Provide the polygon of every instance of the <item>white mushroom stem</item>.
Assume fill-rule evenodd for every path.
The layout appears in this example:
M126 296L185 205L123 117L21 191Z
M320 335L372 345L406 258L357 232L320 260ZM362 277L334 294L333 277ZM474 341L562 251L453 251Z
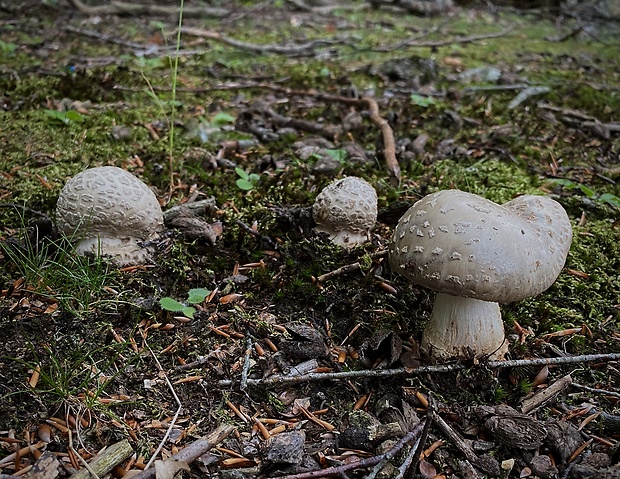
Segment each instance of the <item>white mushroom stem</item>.
M503 359L509 347L504 336L504 327L498 302L493 302L455 296L439 292L436 297L431 317L423 334L422 347L435 357L447 358L456 356L467 357L474 355L475 357L488 356L493 360Z
M369 235L367 231L342 230L336 231L329 227L317 225L316 230L318 232L328 234L331 242L344 248L350 248L357 245L365 243L369 239Z

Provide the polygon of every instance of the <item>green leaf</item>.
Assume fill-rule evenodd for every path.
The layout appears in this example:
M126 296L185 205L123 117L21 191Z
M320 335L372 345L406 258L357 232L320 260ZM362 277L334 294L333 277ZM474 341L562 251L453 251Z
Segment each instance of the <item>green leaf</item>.
M335 160L342 164L346 159L347 155L347 151L344 149L323 149L324 152Z
M202 288L196 288L194 289L190 289L188 295L188 302L192 304L202 303L211 292L212 291Z
M165 30L166 26L163 22L157 20L153 20L149 22L150 27L155 28L153 29Z
M620 208L620 198L619 198L615 195L608 193L604 193L606 194L602 194L599 198L600 201L608 203L608 204L617 208Z
M246 180L250 179L249 178L249 174L242 169L236 166L235 171L240 178Z
M577 185L573 182L571 180L556 178L552 179L549 179L548 182L554 184L555 184L569 188L575 188Z
M163 309L174 312L179 312L184 311L187 307L181 303L169 297L164 297L159 300L160 305Z
M594 198L596 195L596 193L591 189L584 185L578 185L579 189L589 198Z
M250 190L255 186L252 182L242 178L241 178L236 181L237 186L241 189L244 190Z
M191 319L193 319L196 309L192 307L184 307L182 311L184 315Z
M434 104L434 100L432 97L428 97L424 96L414 93L412 93L410 97L412 104L426 108L430 105Z
M13 43L8 43L1 40L0 41L0 51L3 53L7 54L11 54L17 49L17 45Z
M235 122L235 117L227 113L223 112L217 112L211 120L211 125L216 126L221 126L226 124L230 124Z
M44 113L53 120L66 124L82 122L85 118L79 112L71 110L66 112L48 109L44 109Z
M84 116L78 112L73 110L71 110L66 112L66 118L70 121L74 122L79 123L84 121Z

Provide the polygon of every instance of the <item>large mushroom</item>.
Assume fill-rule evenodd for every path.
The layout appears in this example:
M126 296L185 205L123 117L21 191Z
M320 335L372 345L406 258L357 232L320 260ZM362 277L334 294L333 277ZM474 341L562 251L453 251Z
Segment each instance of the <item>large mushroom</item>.
M63 234L78 241L75 250L80 254L110 255L118 265L140 264L148 261L152 250L141 243L156 239L163 228L163 214L157 198L147 185L130 173L120 168L109 166L88 169L78 174L66 183L57 201L56 214L57 226Z
M502 359L507 350L499 303L509 303L540 294L552 285L563 268L571 244L572 230L567 214L560 204L548 197L525 195L499 205L479 196L456 190L447 190L428 195L417 202L400 218L389 247L389 261L391 269L437 292L432 314L423 334L422 345L432 356L444 358L452 357L487 356L493 359Z
M377 197L375 189L367 182L359 177L350 176L333 182L323 189L316 198L312 210L317 232L327 233L332 242L345 248L351 248L368 240L370 230L375 224L377 217Z

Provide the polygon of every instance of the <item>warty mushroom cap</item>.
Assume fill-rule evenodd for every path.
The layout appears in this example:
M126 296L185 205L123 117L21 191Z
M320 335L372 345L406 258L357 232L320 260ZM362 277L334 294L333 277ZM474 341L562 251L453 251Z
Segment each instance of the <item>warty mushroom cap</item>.
M367 182L360 178L351 176L333 182L323 189L316 198L312 211L314 220L317 224L316 231L330 234L330 240L334 243L347 248L363 243L368 240L369 231L375 224L377 217L377 195L375 189Z
M121 265L144 263L149 257L149 250L141 247L138 243L155 239L163 228L163 214L157 198L147 185L130 173L120 168L108 166L87 169L78 174L67 182L61 192L57 202L56 213L57 226L62 233L79 241L75 250L80 254L90 253L110 255Z
M389 260L392 270L410 278L416 283L439 292L487 301L507 303L537 295L549 288L563 268L571 244L572 230L568 216L562 206L548 197L525 195L516 198L501 206L479 196L457 190L445 190L426 196L414 204L403 216L398 223L389 248Z

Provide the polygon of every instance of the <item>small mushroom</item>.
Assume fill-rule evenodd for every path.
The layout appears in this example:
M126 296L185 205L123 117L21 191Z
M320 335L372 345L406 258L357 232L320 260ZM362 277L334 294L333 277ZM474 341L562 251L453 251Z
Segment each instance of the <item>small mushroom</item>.
M509 303L540 294L552 285L563 268L571 244L572 229L566 212L557 202L547 197L527 195L518 197L502 206L476 195L456 190L447 190L428 195L414 204L399 221L389 247L389 262L392 270L400 273L417 283L438 292L430 319L423 334L422 345L431 355L444 358L456 356L488 356L493 359L502 359L507 350L502 320L498 302Z
M143 247L140 243L156 239L163 228L163 214L157 198L147 185L130 173L120 168L109 166L86 169L68 181L61 192L57 202L56 215L58 229L67 236L78 240L76 251L83 255L88 253L110 255L118 265L140 264L148 261L152 251L147 247Z
M323 189L316 198L312 211L314 220L317 224L316 231L328 234L332 242L345 248L351 248L367 241L369 237L369 232L376 222L377 216L377 195L373 187L363 179L356 177L348 177L333 182Z

